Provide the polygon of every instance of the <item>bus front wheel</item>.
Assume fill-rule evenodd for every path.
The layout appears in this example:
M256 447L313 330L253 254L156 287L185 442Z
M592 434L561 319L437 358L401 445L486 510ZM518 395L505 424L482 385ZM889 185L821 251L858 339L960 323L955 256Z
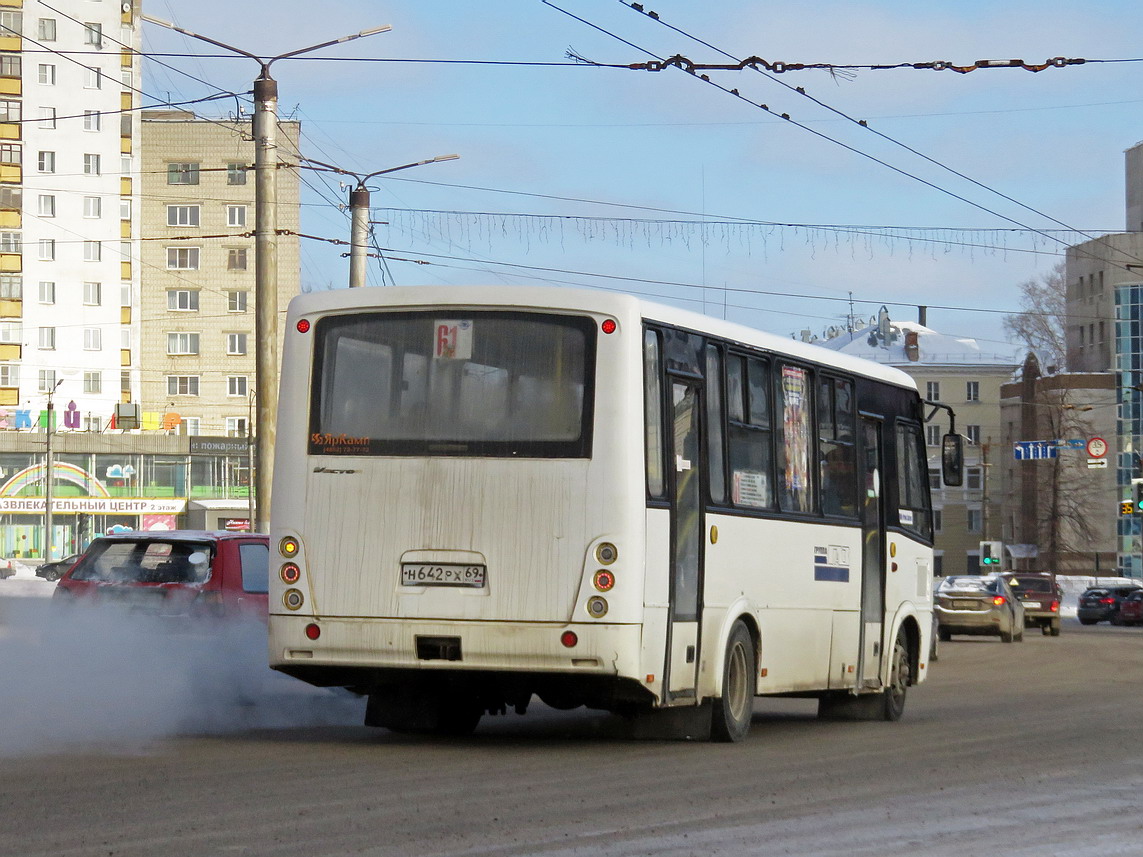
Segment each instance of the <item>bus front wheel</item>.
M756 671L753 639L745 624L738 620L729 634L724 662L721 697L715 700L712 710L712 736L716 741L735 742L742 740L749 730L751 723Z

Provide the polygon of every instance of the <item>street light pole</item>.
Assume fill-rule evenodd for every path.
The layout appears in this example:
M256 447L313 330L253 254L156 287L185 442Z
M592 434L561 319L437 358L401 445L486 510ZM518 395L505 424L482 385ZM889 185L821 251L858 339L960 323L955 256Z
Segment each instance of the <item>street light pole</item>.
M255 285L256 388L259 392L256 411L255 442L255 472L252 487L256 495L258 519L252 522L258 532L269 532L271 507L272 461L276 431L275 423L278 397L277 203L276 187L277 155L277 82L271 77L270 68L274 62L371 35L389 31L391 27L386 25L264 59L244 50L185 29L153 16L141 15L145 20L258 62L262 71L254 83L255 111L252 122L255 151Z
M306 162L335 173L350 176L357 180L357 185L350 192L351 230L349 287L361 287L365 286L368 251L368 233L370 198L370 192L366 184L370 178L411 168L444 161L459 159L459 154L447 154L416 162L363 174L357 173L312 159L304 158Z
M45 500L44 523L45 532L44 543L44 561L51 561L53 557L53 499L54 465L52 443L54 428L54 393L63 381L61 377L47 392L47 413L45 455Z

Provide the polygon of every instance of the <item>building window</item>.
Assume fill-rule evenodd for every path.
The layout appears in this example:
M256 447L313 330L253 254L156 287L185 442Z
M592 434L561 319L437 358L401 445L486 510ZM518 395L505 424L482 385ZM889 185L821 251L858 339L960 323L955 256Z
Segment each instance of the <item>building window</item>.
M982 477L983 469L980 467L968 467L966 470L966 478L965 487L969 490L982 490Z
M967 531L971 533L978 533L982 531L982 510L978 508L969 508L967 511Z
M101 157L99 154L85 153L83 157L84 167L84 174L91 175L101 175Z
M229 205L227 208L227 222L229 227L246 227L246 218L247 206L243 205Z
M229 437L243 437L247 436L247 417L228 417L225 419L226 429L226 435Z
M247 333L231 333L227 335L227 354L233 356L247 354Z
M179 427L179 433L186 436L199 436L201 433L201 417L191 417L183 416L182 421Z
M37 386L38 392L46 393L55 391L57 381L56 377L56 373L54 369L42 369L37 372L38 380Z
M926 442L928 446L940 446L942 442L941 429L939 425L930 424L926 426Z
M168 164L167 173L167 181L168 185L195 185L199 184L199 163L183 162L181 163L172 163Z
M95 196L85 196L84 201L83 216L86 218L101 218L102 203L101 197Z
M938 509L934 509L932 513L933 517L934 531L938 533L942 531L943 527L943 520L942 510Z
M199 311L199 292L196 290L167 290L167 297L168 310L175 311Z
M15 232L0 232L0 253L22 253L22 242L21 233Z
M55 304L56 286L55 282L47 281L40 281L38 285L38 299L40 304Z
M19 366L14 364L0 364L0 387L19 387Z
M966 436L969 444L974 445L980 445L981 439L981 425L966 425Z
M102 350L102 332L100 328L84 328L84 350L95 351Z
M97 306L101 305L101 282L83 282L83 301L84 305L93 306Z
M56 84L56 65L47 63L38 64L38 84L45 85L51 86Z
M22 340L22 324L18 321L5 321L0 323L0 343L9 344L19 344Z
M11 143L0 144L0 163L6 164L17 165L22 164L22 147Z
M199 333L177 332L167 333L167 353L170 355L197 355L199 352Z
M56 20L52 18L38 18L37 36L39 41L47 41L49 42L56 41L57 33Z
M102 24L95 22L84 22L84 44L102 48Z
M23 30L22 13L20 10L7 9L0 9L0 30L6 31L10 35L20 36Z
M246 396L248 389L248 377L243 375L238 376L228 376L228 396Z
M56 153L53 151L39 151L37 155L37 168L40 173L55 173L56 169Z
M40 239L38 242L39 253L38 258L42 261L54 261L56 256L55 239Z
M90 394L98 394L102 393L102 373L98 371L90 371L84 372L83 379L83 392Z
M4 53L0 55L0 77L11 78L20 78L22 75L22 59L20 54L16 53Z
M56 329L53 327L40 327L38 330L38 347L43 350L54 350L56 346Z
M248 292L244 291L227 291L228 309L229 312L238 312L243 313L247 311Z
M56 108L52 107L42 106L39 109L38 127L42 129L56 129Z
M187 226L188 227L196 227L200 225L200 206L196 205L167 205L167 225L173 227Z
M101 241L83 241L84 253L84 261L95 262L101 261Z
M85 73L84 87L90 89L102 89L102 74L99 68L86 67Z
M101 128L101 112L94 110L85 110L83 117L83 129L87 131L98 132Z
M971 402L975 402L980 401L979 381L966 381L966 401Z
M199 376L167 376L167 391L168 395L195 396L199 396Z
M169 247L167 250L167 268L175 270L197 270L199 267L199 248L193 247Z
M229 163L227 166L227 185L245 185L247 182L247 165L240 163Z
M939 468L930 468L928 471L929 484L931 489L935 490L941 488L941 472Z
M22 119L21 101L0 100L0 122L13 123L19 123Z
M121 339L120 346L122 350L130 350L132 346L132 332L130 327L124 326L120 328ZM129 386L123 389L129 391Z
M4 274L0 274L0 299L18 300L22 300L22 278L18 275Z
M132 288L130 283L122 283L120 289L120 307L132 307Z
M10 211L21 211L23 207L23 201L22 188L17 185L4 185L0 184L0 209Z
M931 401L940 401L940 383L936 381L930 381L926 383L926 398Z
M247 248L230 248L228 251L227 266L228 270L238 270L242 271L247 270L248 255L247 254Z
M41 194L38 198L38 214L42 217L55 217L56 213L56 199L54 195L46 194Z

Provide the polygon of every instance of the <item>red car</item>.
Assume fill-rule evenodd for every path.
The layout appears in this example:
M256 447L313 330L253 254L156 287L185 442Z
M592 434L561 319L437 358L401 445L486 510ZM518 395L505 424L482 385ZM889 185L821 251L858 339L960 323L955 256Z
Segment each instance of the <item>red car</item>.
M1143 589L1140 589L1123 598L1120 603L1119 618L1119 625L1143 625Z
M260 534L190 530L186 531L141 531L97 538L59 581L52 596L59 601L78 603L86 600L165 616L220 617L255 616L265 621L268 611L268 537Z

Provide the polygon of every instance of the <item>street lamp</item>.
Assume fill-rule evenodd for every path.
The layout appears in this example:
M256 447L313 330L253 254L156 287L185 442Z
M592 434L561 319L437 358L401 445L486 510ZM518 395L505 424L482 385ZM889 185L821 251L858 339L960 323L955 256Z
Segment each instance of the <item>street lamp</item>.
M429 164L458 159L458 153L438 156L425 160L363 174L358 173L308 158L303 158L306 162L338 174L351 176L357 180L357 185L350 193L351 226L349 287L361 287L365 285L366 271L369 207L370 209L370 192L365 183L371 178L398 171Z
M258 531L268 533L270 520L273 451L275 442L275 421L278 397L277 262L277 203L276 188L277 152L277 82L270 76L270 66L277 61L390 30L391 26L386 25L266 58L177 26L167 21L144 14L142 19L258 62L262 71L254 83L255 112L252 121L255 150L255 280L256 388L259 392L256 413L256 471L253 487L256 491L258 520L254 522Z
M51 561L53 557L53 498L54 464L52 446L52 441L54 429L54 394L64 379L60 377L47 392L47 412L45 454L45 500L44 523L45 532L44 541L44 555L45 561Z

